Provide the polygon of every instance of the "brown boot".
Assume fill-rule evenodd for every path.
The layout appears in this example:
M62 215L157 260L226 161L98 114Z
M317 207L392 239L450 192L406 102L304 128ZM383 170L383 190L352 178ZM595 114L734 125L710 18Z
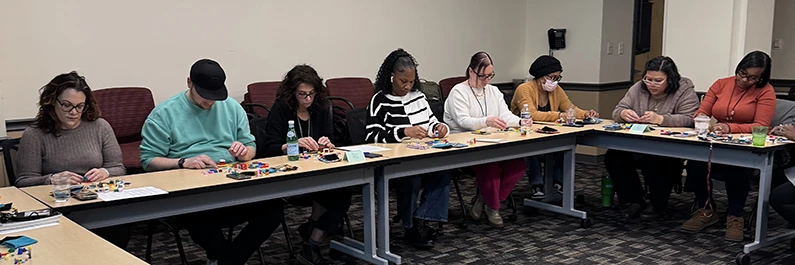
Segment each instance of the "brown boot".
M743 217L737 217L729 215L727 218L726 229L725 240L729 241L738 242L743 240L744 236L744 221Z
M682 228L689 231L699 231L714 224L718 221L718 216L714 214L713 210L706 210L700 207L697 211L692 214L690 219L683 224Z

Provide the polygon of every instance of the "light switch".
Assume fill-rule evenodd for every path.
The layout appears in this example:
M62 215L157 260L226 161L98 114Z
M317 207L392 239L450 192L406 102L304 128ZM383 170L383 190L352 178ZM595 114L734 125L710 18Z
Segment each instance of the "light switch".
M624 44L620 42L618 45L618 55L623 55L624 51Z
M606 53L608 54L612 54L613 52L613 44L610 42L608 42L607 45L607 49Z
M773 49L783 49L783 39L779 38L773 41Z

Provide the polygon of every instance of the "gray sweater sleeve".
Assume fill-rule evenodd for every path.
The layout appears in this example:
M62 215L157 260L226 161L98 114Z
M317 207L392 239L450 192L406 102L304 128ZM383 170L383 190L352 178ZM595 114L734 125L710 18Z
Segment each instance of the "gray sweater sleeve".
M25 131L19 145L19 150L17 154L16 163L17 167L16 172L17 177L15 186L22 187L49 184L51 174L42 175L42 154L44 146L43 143L43 135L39 129L32 128L28 127Z
M683 78L683 79L677 92L680 96L676 98L674 109L673 113L662 115L664 119L660 126L667 127L693 127L694 125L693 116L698 109L700 104L694 89L694 84L689 79Z
M121 150L112 128L107 121L100 119L101 129L100 131L102 139L103 167L108 170L109 176L120 176L126 174L126 170L123 164L123 158Z
M617 122L625 122L620 116L621 112L628 109L630 110L634 110L633 103L636 104L640 97L640 92L639 94L640 86L640 82L636 82L632 87L631 86L625 95L620 101L615 108L612 114L613 120ZM637 114L640 116L641 114Z

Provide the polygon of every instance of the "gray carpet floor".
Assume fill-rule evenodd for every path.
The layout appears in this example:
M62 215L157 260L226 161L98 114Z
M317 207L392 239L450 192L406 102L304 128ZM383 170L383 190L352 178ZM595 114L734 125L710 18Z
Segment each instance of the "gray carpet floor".
M583 191L584 202L575 203L575 208L586 211L592 222L592 227L585 229L580 227L580 220L548 212L519 208L516 221L507 223L503 229L492 228L483 222L466 221L466 227L458 227L463 219L455 192L451 188L450 205L450 222L444 225L443 235L437 240L436 247L429 251L416 251L402 242L403 230L401 224L391 223L392 252L402 256L404 264L621 264L733 264L736 254L741 251L743 244L753 241L749 236L742 244L723 240L726 203L725 193L717 190L715 195L723 220L717 224L699 233L686 232L679 227L688 218L693 195L689 193L672 194L669 206L674 214L671 220L623 220L618 209L601 206L600 178L604 173L604 166L578 163L576 167L576 189ZM154 235L153 264L180 264L174 237L161 226ZM795 251L791 250L788 241L752 253L753 264L795 264ZM266 264L299 264L290 259L284 233L278 228L272 236L262 247ZM310 207L287 206L285 212L291 237L298 250L301 241L295 229L310 215ZM146 229L144 225L135 225L128 251L142 259L145 255L146 239ZM185 230L181 234L189 264L206 264L203 250L193 243ZM355 236L361 239L361 196L355 196L353 205L349 213ZM468 204L475 191L474 178L466 177L459 180L464 199ZM771 235L789 229L783 220L771 208L770 226ZM522 199L529 196L529 187L526 177L517 184L513 193L516 203L521 205ZM756 198L755 185L745 208L749 215ZM511 214L511 209L503 202L502 217ZM256 253L247 264L261 264ZM394 196L390 208L395 215ZM328 243L321 247L327 251ZM346 264L342 260L335 264Z

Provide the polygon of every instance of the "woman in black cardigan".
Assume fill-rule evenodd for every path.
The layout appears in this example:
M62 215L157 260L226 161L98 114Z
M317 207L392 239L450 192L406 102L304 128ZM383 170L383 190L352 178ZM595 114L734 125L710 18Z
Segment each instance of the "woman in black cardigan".
M277 92L277 99L272 107L268 117L267 130L267 139L263 147L266 151L266 156L280 156L286 154L286 142L287 132L289 128L288 121L293 120L301 151L315 151L334 147L329 138L333 134L333 130L328 98L328 90L323 84L322 80L314 69L307 65L297 65L286 74ZM302 264L325 264L318 246L326 236L335 233L350 207L352 194L346 188L317 192L309 195L313 200L313 210L310 219L299 227L299 233L304 241L303 248L297 257Z

